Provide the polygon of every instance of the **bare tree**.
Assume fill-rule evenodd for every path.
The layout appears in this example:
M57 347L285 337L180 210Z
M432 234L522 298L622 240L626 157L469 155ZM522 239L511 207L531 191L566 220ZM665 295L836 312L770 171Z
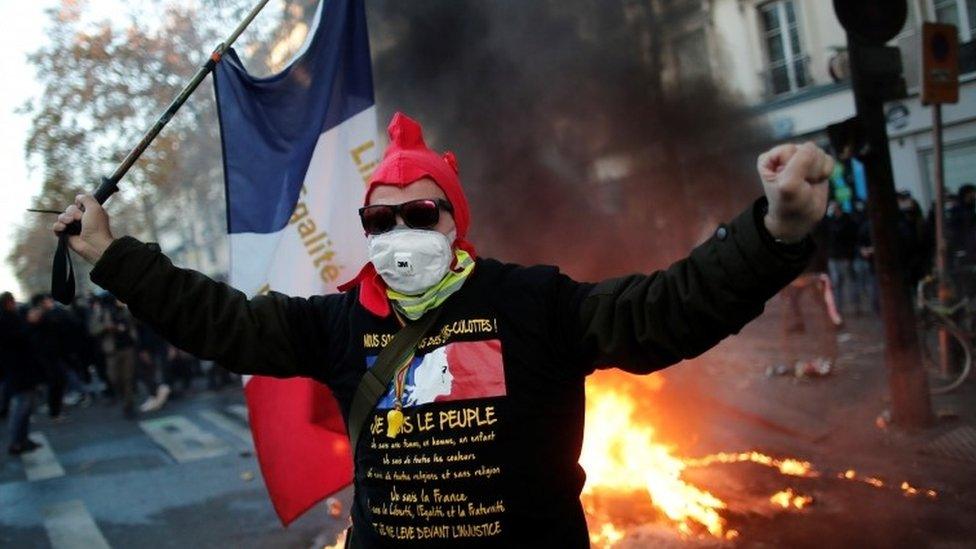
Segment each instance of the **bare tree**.
M72 202L75 194L95 188L101 175L108 174L176 95L224 34L250 8L250 0L209 0L194 7L178 2L158 1L133 7L126 23L88 20L84 1L63 0L58 8L49 10L48 42L29 57L44 91L21 109L33 119L25 150L32 168L42 171L43 188L35 203L38 207L60 209ZM220 143L212 87L204 83L129 171L110 207L119 232L172 244L177 261L191 262L201 246L223 246L225 222ZM242 55L260 75L283 63L296 47L295 27L308 24L315 3L309 0L288 2L278 18L264 14L238 45ZM51 218L32 217L17 234L16 243L8 259L25 288L36 292L48 288L50 261L55 243L49 229Z

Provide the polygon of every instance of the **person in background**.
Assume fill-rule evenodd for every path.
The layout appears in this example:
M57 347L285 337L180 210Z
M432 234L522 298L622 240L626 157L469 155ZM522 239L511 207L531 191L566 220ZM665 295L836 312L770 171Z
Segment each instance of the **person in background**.
M136 345L137 357L137 376L144 386L147 392L148 398L138 409L144 413L157 410L164 406L170 395L170 375L169 360L167 355L168 345L155 331L144 322L135 322L138 336Z
M61 350L61 360L64 366L66 386L68 391L64 399L65 404L72 406L78 405L89 406L93 400L88 384L91 380L88 369L89 365L88 338L86 325L78 314L76 307L73 303L70 307L58 307L63 313L63 321L62 339L59 343Z
M93 324L91 331L99 337L102 343L102 349L106 356L107 374L117 396L122 400L124 416L128 419L135 418L134 395L135 353L136 332L133 321L126 306L108 294L102 301L101 309L98 315L94 315L92 320Z
M92 347L92 354L94 367L97 375L104 383L104 387L101 393L102 397L106 398L109 402L113 402L116 396L113 386L108 376L106 358L101 335L95 331L101 325L94 320L101 317L103 309L102 304L103 300L101 297L92 295L88 300L89 304L89 311L86 320L86 324Z
M877 281L875 276L873 260L873 247L870 222L866 215L861 215L857 228L857 241L856 252L852 264L858 289L857 293L859 311L861 300L866 299L871 311L877 316L880 312L880 308L878 296ZM866 205L862 201L854 204L857 212L859 203L862 212Z
M31 298L31 307L34 312L29 312L29 319L38 318L34 324L36 328L32 333L33 351L41 367L47 389L48 416L56 423L65 419L63 413L64 395L68 380L66 356L68 343L71 339L71 322L70 313L56 304L51 296L46 294L37 294Z
M781 328L779 363L766 371L780 375L805 371L808 366L830 369L837 358L837 331L843 323L835 305L833 290L827 271L828 266L826 217L811 231L810 238L815 245L811 258L803 272L780 291L779 295L783 303L781 311Z
M855 254L857 234L857 227L851 216L843 211L836 201L831 201L828 205L826 217L823 222L825 233L828 272L833 290L835 303L839 312L844 313L846 308L852 305L859 308L852 264Z
M192 387L193 377L201 370L200 361L191 354L181 350L172 345L168 345L167 350L167 359L171 373L171 388L174 392L174 398L182 396L184 393L188 393ZM180 388L176 387L179 380Z
M907 291L913 295L918 282L929 269L928 260L931 256L926 236L925 220L919 203L913 198L909 192L904 190L897 193L897 201L900 214L898 218L897 231L899 247Z
M37 449L41 445L29 438L30 417L33 407L35 388L40 379L40 372L34 357L31 341L32 324L40 322L41 310L33 308L29 310L27 319L22 318L17 309L17 305L11 293L5 291L0 297L0 366L6 379L11 402L8 421L9 440L8 454L17 455Z
M206 372L208 390L214 391L218 391L222 389L233 382L234 376L227 368L216 362L212 362L209 368Z
M9 388L8 374L2 360L0 362L0 419L4 419L8 417L11 396ZM2 352L2 347L0 347L0 352Z
M74 333L77 340L73 353L79 377L86 386L86 398L82 400L82 405L95 399L99 387L108 387L108 381L105 372L104 360L98 340L89 332L93 310L93 297L89 294L78 296L69 307L76 322Z
M953 207L949 208L947 219L947 242L949 250L949 262L950 268L957 268L976 265L976 185L968 183L959 187L958 198Z

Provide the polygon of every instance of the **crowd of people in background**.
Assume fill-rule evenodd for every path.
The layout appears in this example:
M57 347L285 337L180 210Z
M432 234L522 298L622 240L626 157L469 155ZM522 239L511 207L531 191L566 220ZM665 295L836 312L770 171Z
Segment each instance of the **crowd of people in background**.
M836 199L829 202L825 217L812 236L819 246L806 271L781 292L783 321L783 372L796 371L800 362L803 371L828 372L836 360L838 338L842 337L846 318L880 314L878 281L875 275L871 226L865 201L851 199L845 209ZM973 297L976 290L976 185L966 183L955 193L947 194L944 206L944 226L949 280L961 295ZM895 234L905 290L913 296L919 281L932 272L936 262L936 225L934 204L929 207L927 216L918 202L906 190L897 193L898 219ZM808 300L813 306L808 308L801 305ZM812 320L817 326L807 326Z
M208 389L218 390L232 382L232 374L215 364L203 362L169 344L149 327L133 318L126 306L108 294L80 297L69 307L63 307L46 294L35 295L27 304L17 303L10 292L0 293L0 417L7 416L9 441L8 453L15 455L36 450L40 446L28 436L31 415L37 402L43 403L37 408L54 422L66 420L65 406L86 407L97 401L120 406L124 417L130 419L161 409L169 399L179 397L192 389L195 377L206 374ZM142 392L141 404L137 405L137 395Z
M873 250L870 224L863 201L854 201L852 212L844 212L837 202L831 202L817 238L821 240L825 266L814 265L814 269L828 273L838 313L859 315L868 310L877 314L879 310L877 284L873 271ZM917 200L906 191L900 191L897 196L899 215L896 235L903 268L901 270L908 291L913 291L921 279L935 267L936 242L936 224L934 203L926 216ZM947 249L947 266L950 274L961 284L965 282L967 270L976 266L976 185L965 184L955 193L947 194L944 207L945 218L944 226Z

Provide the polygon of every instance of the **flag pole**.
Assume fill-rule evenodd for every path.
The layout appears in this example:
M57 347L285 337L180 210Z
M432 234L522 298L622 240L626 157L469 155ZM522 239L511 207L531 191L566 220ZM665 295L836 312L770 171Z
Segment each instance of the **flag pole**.
M227 38L216 47L207 60L199 69L153 125L142 137L136 145L108 177L103 177L93 196L101 205L118 190L118 183L209 73L215 68L225 53L270 0L260 0ZM81 223L76 221L66 227L60 236L52 267L52 296L61 303L68 304L74 299L75 287L74 274L66 240L68 235L76 235L81 233Z
M228 37L215 48L206 62L196 73L149 130L145 133L138 143L127 155L108 178L104 178L94 194L94 198L101 204L118 190L117 184L136 161L204 79L215 67L226 51L236 40L268 2L270 0L260 0Z

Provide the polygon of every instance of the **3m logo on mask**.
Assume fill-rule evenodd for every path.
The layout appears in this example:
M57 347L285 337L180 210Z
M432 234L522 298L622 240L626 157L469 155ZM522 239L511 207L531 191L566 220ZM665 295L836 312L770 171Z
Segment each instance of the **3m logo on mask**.
M434 230L414 229L396 229L382 234L368 236L369 258L379 274L391 289L409 295L419 295L439 282L448 271L454 254L451 245L455 237L453 233L446 235Z
M414 271L412 259L412 254L408 252L399 252L395 254L395 269L401 274L408 275L413 274Z

